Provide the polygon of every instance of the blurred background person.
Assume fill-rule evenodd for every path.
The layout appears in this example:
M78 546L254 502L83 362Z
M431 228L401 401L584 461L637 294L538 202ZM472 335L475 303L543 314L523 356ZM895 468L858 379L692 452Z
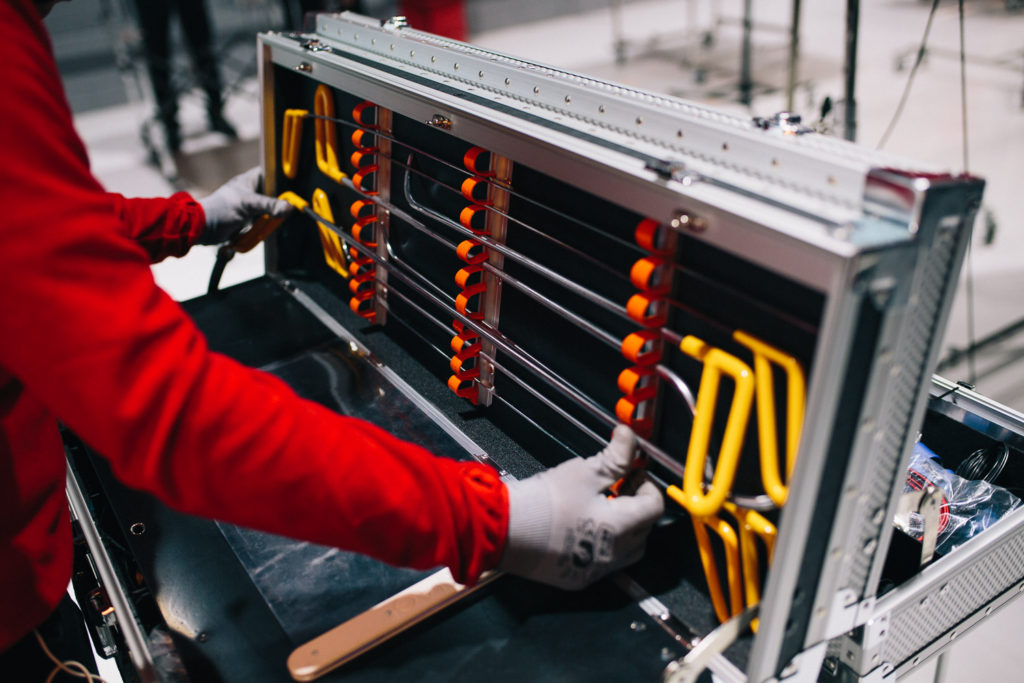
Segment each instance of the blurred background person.
M173 14L178 16L191 59L195 80L205 93L209 129L233 139L238 137L234 127L223 115L223 96L220 76L212 47L210 20L205 0L134 0L142 36L143 48L157 109L157 116L164 128L167 147L173 154L181 150L182 138L178 117L178 91L173 84L173 57L171 47L170 22Z

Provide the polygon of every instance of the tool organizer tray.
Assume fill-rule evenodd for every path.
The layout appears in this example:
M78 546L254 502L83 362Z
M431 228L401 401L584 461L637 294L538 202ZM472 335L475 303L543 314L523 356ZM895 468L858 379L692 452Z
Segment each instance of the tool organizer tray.
M319 16L312 34L266 34L260 38L263 117L262 151L268 188L302 206L268 241L268 268L281 276L313 280L432 373L434 391L450 391L476 419L491 422L543 467L599 449L616 421L628 422L639 435L651 477L666 490L676 540L659 539L652 553L673 557L660 568L696 567L696 578L670 578L700 600L661 607L698 635L758 607L757 635L743 637L743 655L713 658L711 670L723 678L763 680L824 653L824 642L857 626L877 591L906 463L924 411L928 381L982 184L811 133L789 117L751 121L417 32L403 25L344 14ZM671 604L664 580L643 587Z

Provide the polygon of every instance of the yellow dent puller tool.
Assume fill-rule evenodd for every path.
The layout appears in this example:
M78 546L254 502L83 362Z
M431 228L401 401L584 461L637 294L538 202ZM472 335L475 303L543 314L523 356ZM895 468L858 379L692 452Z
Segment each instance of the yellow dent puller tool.
M766 565L771 565L777 533L776 526L754 510L742 508L728 502L723 507L736 519L739 530L739 540L745 600L745 606L752 606L760 602L762 578L761 578L756 539L760 539L765 549ZM751 629L756 633L759 623L755 618L751 624Z
M328 86L321 84L316 88L314 100L315 126L315 150L317 167L326 175L336 182L340 183L342 179L349 177L340 168L338 161L335 123L329 119L333 119L335 115L333 97Z
M767 494L776 505L783 506L788 496L788 483L795 464L805 412L806 394L806 384L803 370L799 362L792 356L742 331L735 331L734 339L751 350L754 355L754 372L756 388L756 400L762 481ZM785 371L787 379L786 424L786 474L784 483L780 474L773 372L771 366L773 362Z
M281 164L282 172L289 178L294 178L297 173L302 130L302 120L309 115L308 110L298 109L287 109L284 114L282 137Z
M265 214L254 221L250 229L240 234L230 245L234 251L244 253L251 250L273 232L285 220L286 216L277 217L275 218ZM287 201L300 211L308 207L310 203L290 190L280 194L278 198Z
M693 517L692 521L698 545L699 553L707 582L713 608L719 621L723 622L743 610L743 602L738 538L736 533L728 523L714 515L704 517ZM727 603L722 587L720 575L707 529L713 530L722 542L726 561L726 576L730 596Z
M347 279L349 275L345 254L347 247L339 236L322 223L318 222L318 230L323 248L324 257L328 266ZM314 189L312 200L312 208L315 213L330 223L334 224L334 219L328 196L321 188Z
M674 485L668 487L667 494L695 517L711 517L721 508L733 484L748 422L754 391L754 378L750 368L738 358L691 335L687 335L680 343L680 349L688 355L704 363L696 404L696 410L687 453L682 490ZM726 426L712 481L706 494L703 487L705 466L721 379L723 372L733 379L735 386Z
M723 506L736 521L738 532L727 522L716 515L692 518L700 556L713 608L720 623L740 613L744 608L758 603L760 599L761 578L756 539L760 539L764 547L768 564L772 558L777 531L775 526L756 511L738 507L727 501ZM728 589L728 598L723 590L721 575L712 545L709 528L722 542L726 567L725 582ZM756 633L757 623L755 619L751 627Z

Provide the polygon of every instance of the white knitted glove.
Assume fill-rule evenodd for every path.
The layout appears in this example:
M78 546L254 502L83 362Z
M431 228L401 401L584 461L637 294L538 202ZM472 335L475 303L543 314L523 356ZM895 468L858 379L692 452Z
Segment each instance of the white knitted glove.
M198 201L204 211L206 223L199 240L199 244L218 244L228 241L256 218L266 213L274 217L283 215L294 208L286 201L263 195L258 192L262 185L262 172L259 167L255 167L231 179L208 196Z
M635 435L627 426L619 425L615 430L608 446L596 455L585 459L575 458L529 478L509 485L509 527L505 550L498 568L507 572L566 589L580 589L615 570L633 563L642 557L648 533L665 508L662 495L653 483L645 480L634 494L610 499L604 492L629 471L635 448Z

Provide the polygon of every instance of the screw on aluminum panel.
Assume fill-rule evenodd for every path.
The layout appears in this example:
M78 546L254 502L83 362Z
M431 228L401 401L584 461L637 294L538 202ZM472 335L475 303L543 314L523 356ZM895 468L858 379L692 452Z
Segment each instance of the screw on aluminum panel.
M511 79L507 77L504 79L504 83L506 86L510 86L511 82Z
M450 119L440 114L434 114L426 123L431 126L445 130L450 130L452 126L452 123Z
M305 73L310 73L312 70L312 65L306 62L301 62L300 64L293 68L297 71Z
M695 217L683 212L681 212L671 219L670 226L676 229L686 229L691 232L698 233L704 232L708 226L706 219L699 217Z
M877 539L869 539L863 546L862 550L865 555L872 555L877 547Z
M879 664L881 660L880 655L876 654L874 655L873 655L871 660L873 665L874 663L875 665Z
M921 609L925 609L929 606L929 601L928 597L923 597L919 602L919 606Z
M570 95L565 95L564 100L566 104L572 103L571 102L572 100Z
M941 587L939 592L941 596L945 596L948 595L949 591L949 585L944 583Z
M634 621L630 623L630 628L632 631L639 632L646 630L646 625L639 621Z

